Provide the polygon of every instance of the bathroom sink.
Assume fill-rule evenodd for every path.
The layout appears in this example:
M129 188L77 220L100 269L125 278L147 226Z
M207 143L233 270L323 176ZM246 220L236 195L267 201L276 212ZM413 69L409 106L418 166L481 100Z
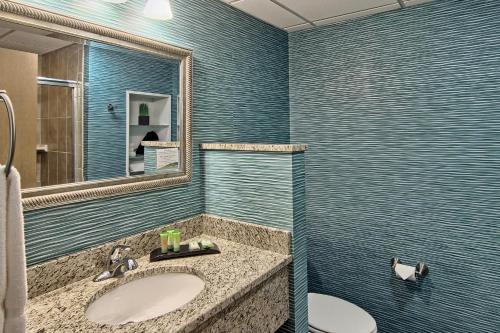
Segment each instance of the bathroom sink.
M125 284L117 287L97 299L88 306L86 313L86 317L91 321L103 324L115 325L143 321L154 318L175 310L186 304L195 298L204 288L205 282L195 275L184 273L164 273L164 274L145 277Z

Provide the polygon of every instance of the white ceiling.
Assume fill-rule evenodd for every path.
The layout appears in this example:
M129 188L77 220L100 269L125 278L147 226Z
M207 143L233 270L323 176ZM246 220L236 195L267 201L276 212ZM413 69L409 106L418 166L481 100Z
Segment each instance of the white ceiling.
M41 55L67 46L73 44L73 42L67 41L61 39L48 36L50 32L38 29L21 26L2 21L0 21L0 47L37 54Z
M230 5L277 27L290 32L333 23L344 20L390 10L402 8L411 5L419 4L431 0L222 0Z

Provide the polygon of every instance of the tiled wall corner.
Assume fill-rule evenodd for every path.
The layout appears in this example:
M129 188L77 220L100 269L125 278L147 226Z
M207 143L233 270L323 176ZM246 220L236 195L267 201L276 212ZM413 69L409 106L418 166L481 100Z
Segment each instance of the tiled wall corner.
M292 251L294 258L293 266L290 271L290 319L279 331L286 332L306 333L308 328L307 321L307 262L305 228L305 220L304 153L288 153L225 151L204 151L203 155L206 213L232 218L247 222L288 230L292 232Z
M498 332L500 327L498 311L500 296L496 275L500 269L498 231L500 216L500 135L500 63L500 0L443 0L332 25L290 34L290 85L292 141L309 144L306 169L309 290L337 296L364 308L375 318L380 332L424 332L443 333ZM422 259L430 265L430 274L418 285L394 279L389 263L394 255L412 266Z

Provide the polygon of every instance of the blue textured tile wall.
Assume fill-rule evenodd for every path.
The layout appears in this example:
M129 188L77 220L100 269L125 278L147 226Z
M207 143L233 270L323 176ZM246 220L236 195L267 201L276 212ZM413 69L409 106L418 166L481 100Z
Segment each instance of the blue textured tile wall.
M297 333L302 332L308 332L308 308L307 301L308 285L307 278L308 274L307 269L307 245L306 212L305 169L305 155L302 153L292 154L292 174L293 204L293 223L292 227L293 239L293 253L294 259L292 280L293 292L294 296L290 305L294 312L292 318L294 325L284 325L283 332Z
M290 35L291 141L309 143L306 167L309 287L311 291L339 296L364 308L374 316L382 333L411 332L458 333L500 332L500 291L498 287L500 202L500 65L500 1L492 0L440 1ZM420 287L393 279L389 264L391 256L400 256L408 265L423 260L430 264L430 274Z
M157 166L158 161L157 156L159 151L165 150L165 148L157 147L149 147L145 146L144 149L144 170L145 174L160 173L166 171L163 169L158 169ZM171 165L168 169L169 172L178 171L178 168ZM178 157L178 148L176 148L176 153ZM176 158L176 166L178 161ZM170 148L169 151L173 151Z
M206 151L203 158L205 186L205 209L207 213L233 218L249 222L283 229L290 230L293 236L292 249L294 257L293 269L290 270L290 320L282 327L281 332L291 332L304 333L308 331L307 318L307 266L305 220L305 197L304 154L256 153L249 152L215 151Z
M144 147L144 171L146 174L151 173L153 173L157 171L157 149L159 148L149 147Z
M126 90L171 95L171 120L172 124L171 129L176 129L177 115L176 109L179 90L179 62L172 60L164 59L133 51L110 46L95 42L91 42L85 49L85 89L84 118L85 124L84 161L85 165L84 170L85 180L97 180L109 178L126 176L126 126ZM115 112L107 112L107 104L113 104ZM171 136L175 141L175 132Z
M218 0L171 0L174 18L167 22L159 22L145 18L141 15L144 4L143 0L129 0L126 4L116 5L97 0L24 0L20 2L67 15L73 16L159 40L194 49L193 151L193 183L179 187L158 191L29 212L25 213L28 264L31 265L115 239L198 213L203 212L204 200L200 169L198 144L202 142L256 142L289 143L288 68L288 37L286 33L244 14Z

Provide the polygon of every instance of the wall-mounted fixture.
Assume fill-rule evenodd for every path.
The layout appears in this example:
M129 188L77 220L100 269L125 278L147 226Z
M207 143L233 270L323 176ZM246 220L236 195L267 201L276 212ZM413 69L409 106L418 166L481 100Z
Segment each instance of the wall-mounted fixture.
M144 16L152 19L159 20L170 20L173 16L171 8L170 1L168 0L147 0L143 12ZM104 0L102 1L118 4L124 3L129 0Z
M402 264L401 260L397 257L393 257L391 260L391 267L397 278L404 280L413 281L413 282L417 281L417 278L423 278L428 275L429 271L428 264L421 262L417 263L415 267L410 266Z
M152 19L161 20L170 20L173 16L169 0L147 0L145 7L143 12L145 16Z

